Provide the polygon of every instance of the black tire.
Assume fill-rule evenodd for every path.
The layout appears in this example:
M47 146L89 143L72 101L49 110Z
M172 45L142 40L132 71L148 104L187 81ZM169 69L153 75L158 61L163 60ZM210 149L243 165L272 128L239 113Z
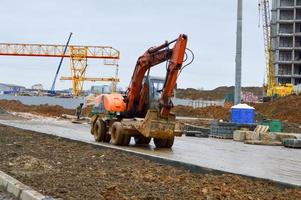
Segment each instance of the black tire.
M91 134L94 135L94 125L92 125L90 131Z
M164 139L154 138L154 143L157 148L171 148L173 145L174 141L174 137L168 139Z
M131 138L131 136L123 134L125 135L122 137L124 137L123 140L123 144L124 146L128 146L130 142Z
M134 137L135 141L135 144L138 145L145 145L150 143L151 139L150 137L146 137L142 135L139 135Z
M171 148L173 146L174 142L174 137L167 139L165 148Z
M105 141L107 133L106 132L106 124L105 122L101 120L97 120L95 123L93 131L95 140L97 142L101 142Z
M122 124L119 122L115 122L112 124L111 137L111 143L115 145L124 145L125 141L124 143L124 137Z
M104 141L105 143L109 143L111 140L111 135L108 133L106 133L106 137Z
M91 127L90 132L93 136L94 134L94 127L96 122L98 118L97 116L94 116L92 117L90 123L91 121L90 126Z

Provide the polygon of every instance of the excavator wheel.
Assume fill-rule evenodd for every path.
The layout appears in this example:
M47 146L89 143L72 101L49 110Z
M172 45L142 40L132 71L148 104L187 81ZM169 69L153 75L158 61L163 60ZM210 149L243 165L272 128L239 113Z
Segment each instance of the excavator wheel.
M119 122L114 122L112 126L111 135L111 140L112 144L117 145L123 145L125 146L129 144L130 140L130 136L127 135L123 133L124 131L121 123Z
M93 136L94 134L94 127L98 117L97 116L93 116L91 119L91 127L90 132Z
M171 148L173 146L174 142L174 137L167 139L165 147L167 148Z
M146 137L142 135L139 135L134 137L135 141L135 144L138 145L142 145L149 144L151 140L151 138L150 137Z
M97 120L95 123L93 133L94 131L94 135L95 141L100 142L104 142L106 138L107 133L106 132L106 126L105 122L101 120Z
M106 133L106 136L104 141L105 143L109 143L111 140L111 135L108 133Z
M127 135L124 134L123 144L124 146L128 146L130 142L131 138L131 136Z
M94 126L91 126L90 132L93 136L94 134Z
M154 143L157 148L171 148L173 145L174 141L174 137L168 139L164 139L154 138Z

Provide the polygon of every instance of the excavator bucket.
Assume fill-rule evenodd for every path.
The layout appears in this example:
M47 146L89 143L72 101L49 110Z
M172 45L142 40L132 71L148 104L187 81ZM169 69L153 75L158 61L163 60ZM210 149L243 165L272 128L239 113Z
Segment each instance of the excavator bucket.
M150 137L164 139L171 138L175 136L180 136L180 133L176 132L175 129L176 122L174 114L170 114L168 118L167 119L163 118L160 117L160 112L159 114L158 110L153 109L149 109L145 117L141 122L137 124L135 128L142 134L146 137Z

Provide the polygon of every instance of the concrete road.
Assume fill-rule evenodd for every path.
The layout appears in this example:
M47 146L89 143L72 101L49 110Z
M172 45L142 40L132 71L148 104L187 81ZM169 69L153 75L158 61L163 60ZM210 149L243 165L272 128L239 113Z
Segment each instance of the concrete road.
M224 140L209 138L202 138L182 137L176 139L172 150L164 149L155 149L153 144L146 147L137 147L133 146L133 140L130 147L115 147L119 148L174 160L176 160L208 168L239 174L262 178L301 186L301 150L284 148L284 147L248 145L230 140ZM46 119L22 120L0 120L0 123L16 127L72 139L103 146L112 146L109 144L95 143L93 137L90 133L90 128L88 124L73 124L69 121L57 120L48 118Z

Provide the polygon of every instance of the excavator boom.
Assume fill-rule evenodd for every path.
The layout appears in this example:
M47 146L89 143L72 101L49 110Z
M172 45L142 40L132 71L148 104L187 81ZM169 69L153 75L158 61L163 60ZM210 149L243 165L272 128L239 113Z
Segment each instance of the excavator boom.
M171 101L171 99L174 95L174 90L179 73L182 67L187 43L187 36L185 35L180 35L173 49L172 57L171 58L167 70L165 82L162 93L160 101L160 104L162 108L161 111L161 116L165 118L167 118L173 105Z
M143 87L143 80L147 71L151 69L152 67L169 60L169 63L166 74L165 81L162 91L160 102L161 113L162 117L168 117L168 115L172 106L171 98L173 95L173 91L175 87L179 72L181 69L184 59L187 42L188 37L182 33L178 38L170 42L166 42L158 47L152 47L145 52L138 60L134 71L127 95L125 99L127 106L127 113L134 114L141 110L142 106L145 102L142 94L144 94L148 87ZM175 43L174 47L171 49L168 48L171 43Z

